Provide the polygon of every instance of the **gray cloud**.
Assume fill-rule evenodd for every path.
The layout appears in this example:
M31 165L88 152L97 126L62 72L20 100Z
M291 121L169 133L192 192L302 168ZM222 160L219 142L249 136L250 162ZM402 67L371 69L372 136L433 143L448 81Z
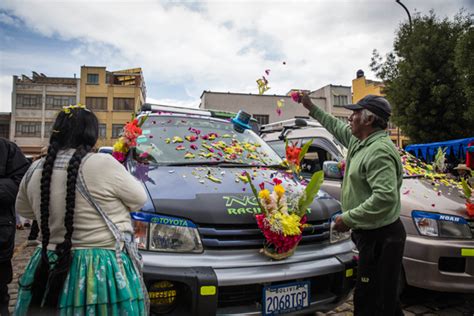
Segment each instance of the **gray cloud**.
M399 24L407 19L405 11L392 0L273 1L231 1L187 2L169 1L159 2L150 0L128 1L31 1L2 0L0 7L6 14L0 15L0 23L12 23L19 20L32 30L43 36L61 39L66 41L75 40L81 43L59 60L70 65L62 75L67 76L73 66L76 72L81 64L104 65L111 69L140 66L144 68L149 89L153 84L183 85L186 95L154 95L151 88L148 93L151 98L185 103L189 100L198 100L202 90L250 92L257 92L255 80L262 75L265 69L271 69L269 93L284 93L295 87L314 89L330 83L350 85L357 69L363 68L368 76L372 75L368 68L372 51L375 47L384 54L391 49L394 35ZM438 15L452 17L462 6L472 11L472 1L416 0L404 0L405 5L414 13L415 9L424 13L433 8ZM37 71L46 61L54 63L57 56L43 56L47 59L36 61ZM21 62L25 59L9 56L9 65ZM2 65L0 76L12 76L6 73ZM15 67L21 69L23 65L19 64Z

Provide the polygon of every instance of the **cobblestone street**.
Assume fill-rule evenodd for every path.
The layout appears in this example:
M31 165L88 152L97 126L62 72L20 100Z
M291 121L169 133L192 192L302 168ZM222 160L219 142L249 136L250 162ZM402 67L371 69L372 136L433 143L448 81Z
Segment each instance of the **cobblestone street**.
M455 316L474 316L474 294L442 293L417 289L409 292L402 300L405 315L409 316L416 315L432 315ZM17 296L18 290L18 277L22 274L35 247L33 246L27 246L26 241L29 233L29 229L17 230L16 241L16 247L13 260L13 280L9 287L11 297L10 306L10 311L13 311ZM318 313L315 315L335 315L339 316L348 315L353 315L353 308L352 297L349 300L342 304L334 310L325 314L323 313Z

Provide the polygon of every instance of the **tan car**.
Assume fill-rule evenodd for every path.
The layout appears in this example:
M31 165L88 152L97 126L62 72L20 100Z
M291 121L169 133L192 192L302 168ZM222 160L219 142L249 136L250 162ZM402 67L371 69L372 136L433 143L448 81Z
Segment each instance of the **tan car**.
M404 176L401 192L402 205L400 217L404 225L407 235L403 261L403 273L401 277L402 286L406 285L440 291L474 293L474 218L469 218L466 211L465 201L459 190L453 187L433 182L420 175L410 176ZM308 176L319 170L325 170L325 180L322 188L338 200L340 199L342 176L338 170L337 163L343 160L346 149L325 129L315 120L292 119L285 121L269 124L262 127L262 138L281 156L285 156L285 141L304 143L313 138L312 144L302 163L302 176Z

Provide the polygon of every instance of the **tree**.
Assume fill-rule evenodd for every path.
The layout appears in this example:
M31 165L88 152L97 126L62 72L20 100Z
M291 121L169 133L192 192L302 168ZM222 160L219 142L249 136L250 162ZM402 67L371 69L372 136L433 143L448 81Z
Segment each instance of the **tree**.
M414 19L412 28L406 23L401 25L397 32L394 42L394 50L387 55L385 60L374 50L370 66L377 76L384 81L386 95L393 107L393 120L414 143L422 143L468 137L474 135L474 126L473 103L468 103L470 96L472 101L473 78L472 45L472 15L461 12L451 21L446 18L442 20L438 19L432 10L428 15L417 14ZM469 74L464 73L467 68L471 69Z
M455 65L458 72L460 74L464 92L469 104L467 111L465 113L465 118L474 118L474 27L471 26L467 32L460 37L456 46L455 51Z

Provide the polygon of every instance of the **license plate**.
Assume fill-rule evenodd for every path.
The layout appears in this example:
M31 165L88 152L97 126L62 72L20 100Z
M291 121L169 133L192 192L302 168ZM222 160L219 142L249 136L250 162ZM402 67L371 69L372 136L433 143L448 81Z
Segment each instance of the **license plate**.
M263 292L263 315L277 315L291 312L309 307L310 297L310 281L302 282L264 287Z

